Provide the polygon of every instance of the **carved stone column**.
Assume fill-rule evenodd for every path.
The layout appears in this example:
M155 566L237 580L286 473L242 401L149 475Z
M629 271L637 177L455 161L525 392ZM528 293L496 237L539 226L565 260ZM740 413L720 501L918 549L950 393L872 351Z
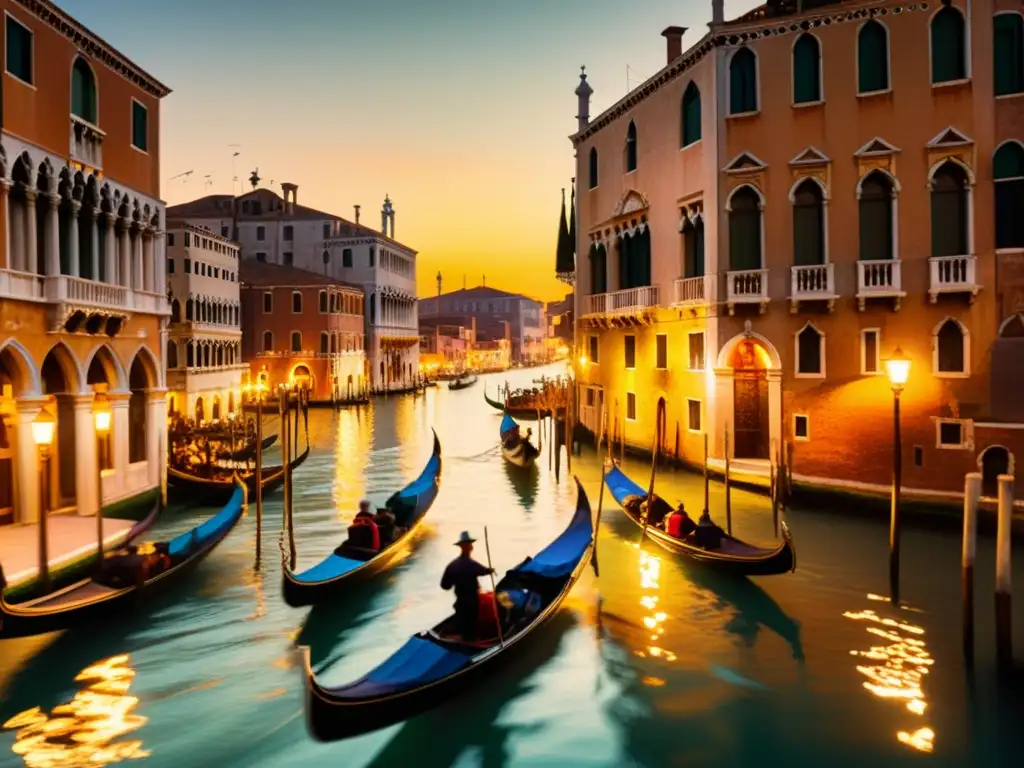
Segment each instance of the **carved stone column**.
M119 247L119 260L120 264L119 273L119 284L129 289L132 285L131 274L131 260L129 230L130 225L127 219L121 218L117 218L117 224Z
M37 189L25 189L26 200L25 219L25 271L31 274L38 274L38 252L36 207Z
M117 246L115 230L115 225L116 215L109 213L105 214L104 260L106 281L113 285L118 285L120 281L117 256Z
M0 268L13 269L13 262L11 248L11 226L9 198L11 185L6 179L0 178L0 196L2 196L2 203L4 216L5 230L5 237L3 257L0 261Z
M155 291L155 276L154 271L156 266L154 262L153 251L153 229L148 227L140 233L142 241L143 289L149 292Z
M81 202L74 200L70 200L70 213L68 231L69 275L76 277L80 276L79 243L79 216L81 208Z
M143 280L142 234L141 228L136 226L134 236L130 238L132 257L132 280L131 287L135 290L142 290L144 285Z
M101 211L99 207L92 207L90 210L89 225L90 235L90 246L93 272L91 279L111 284L112 280L110 274L106 271L99 245L99 237L100 219Z
M155 283L155 292L165 296L167 292L167 265L165 241L163 231L155 230L152 248L152 255L154 267Z
M62 199L59 194L48 194L47 199L48 203L47 216L46 237L44 249L45 255L45 271L47 275L56 276L61 275L60 250L59 207Z

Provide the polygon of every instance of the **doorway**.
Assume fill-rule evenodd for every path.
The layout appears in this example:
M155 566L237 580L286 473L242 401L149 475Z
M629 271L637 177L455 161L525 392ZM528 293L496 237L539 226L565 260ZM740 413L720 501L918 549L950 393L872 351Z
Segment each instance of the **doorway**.
M994 498L998 496L998 476L1010 473L1011 458L1008 450L1002 446L995 445L987 448L980 457L979 462L982 473L982 495L987 497Z
M734 405L734 457L738 459L769 459L769 407L767 369L759 355L756 341L744 340L736 346L729 362L733 369Z

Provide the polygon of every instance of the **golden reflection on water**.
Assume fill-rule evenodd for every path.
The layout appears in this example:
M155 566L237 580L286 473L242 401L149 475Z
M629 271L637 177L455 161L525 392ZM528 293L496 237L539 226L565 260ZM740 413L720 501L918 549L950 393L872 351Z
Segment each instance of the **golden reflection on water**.
M646 612L642 619L643 626L649 633L649 640L644 650L634 651L639 657L649 656L671 662L676 660L675 654L662 648L660 641L665 632L664 624L668 616L664 611L658 611L661 559L642 550L640 552L639 566L641 581L641 593L640 603ZM654 678L644 678L644 684L654 686L664 685L664 681Z
M868 623L865 631L882 642L864 651L850 651L852 655L872 663L858 664L856 670L868 679L863 684L866 689L879 698L901 701L909 712L917 716L923 716L928 706L923 688L924 681L934 664L923 638L925 631L922 627L900 620L880 616L870 609L857 612L844 612L845 618ZM929 726L921 726L908 731L897 731L897 741L922 752L933 752L935 733Z
M142 740L116 741L122 737L137 730L147 723L147 718L131 713L139 702L136 697L127 694L136 673L129 665L129 655L119 655L107 659L85 669L75 678L76 682L89 682L88 687L77 693L69 703L58 705L49 716L38 707L24 711L4 723L3 729L18 730L12 751L23 758L28 768L98 767L125 760L148 758L152 752L143 749Z
M335 476L333 486L333 498L339 521L347 525L355 515L360 497L364 494L367 457L366 452L374 427L374 412L372 408L357 407L339 410L336 434L335 459Z

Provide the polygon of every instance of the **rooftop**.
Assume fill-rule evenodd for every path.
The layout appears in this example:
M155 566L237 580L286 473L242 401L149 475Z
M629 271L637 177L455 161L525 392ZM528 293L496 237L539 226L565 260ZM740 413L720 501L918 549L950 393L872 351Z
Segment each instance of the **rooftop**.
M300 287L333 286L363 292L361 287L289 265L280 265L248 259L243 259L239 265L239 280L243 288L248 287Z
M531 301L537 301L523 294L513 293L485 286L478 286L471 288L458 290L441 294L440 298L471 299L506 298L512 298L525 299ZM439 298L437 295L421 297L421 301L424 301Z

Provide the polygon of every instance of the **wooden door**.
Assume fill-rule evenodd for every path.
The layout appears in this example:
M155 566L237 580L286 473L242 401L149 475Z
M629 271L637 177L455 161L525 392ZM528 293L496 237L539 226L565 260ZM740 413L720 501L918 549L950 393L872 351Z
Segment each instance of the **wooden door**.
M734 456L738 459L763 459L768 458L765 436L766 409L763 395L766 390L766 381L763 371L736 371L734 375L734 423L735 441Z

